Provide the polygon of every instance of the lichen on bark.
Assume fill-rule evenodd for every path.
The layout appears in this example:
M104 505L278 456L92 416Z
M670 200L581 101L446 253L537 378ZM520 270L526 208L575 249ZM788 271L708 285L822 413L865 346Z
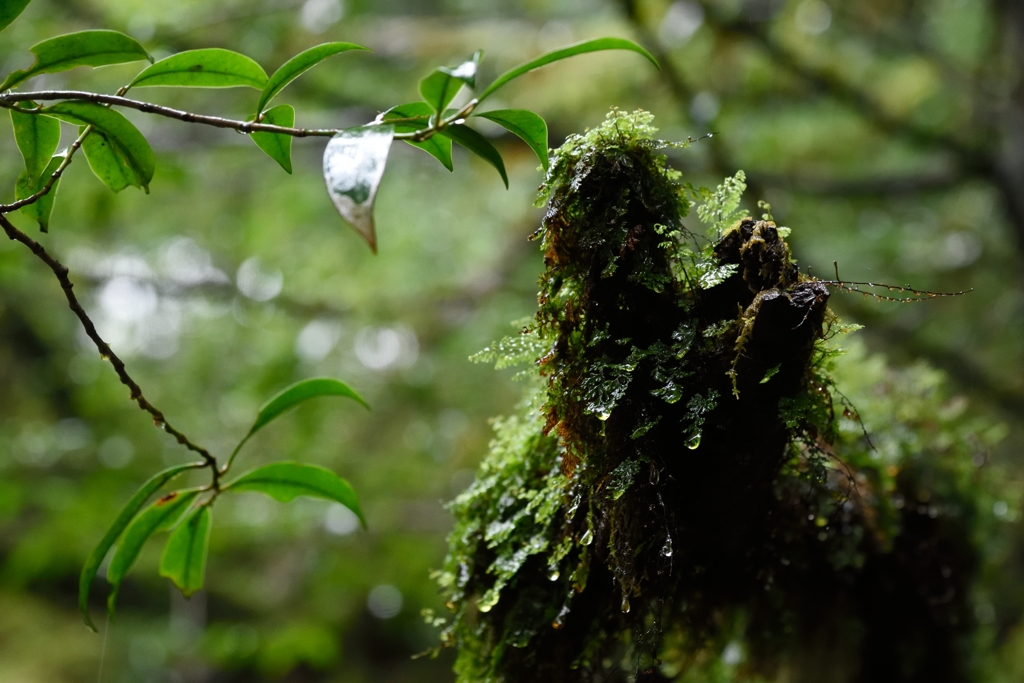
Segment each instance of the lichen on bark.
M838 351L831 339L843 329L829 309L825 284L799 273L781 228L741 214L741 173L713 192L684 184L661 153L650 115L612 113L603 125L570 139L555 153L540 196L548 204L539 235L547 268L540 278L539 312L517 335L480 355L486 360L533 361L535 369L519 415L494 421L496 435L474 483L450 505L457 521L439 582L453 615L442 633L445 644L459 647L456 667L459 681L761 680L787 672L791 680L815 680L816 656L831 662L829 680L965 680L973 663L969 654L974 623L971 589L981 559L976 544L986 516L968 454L959 443L930 458L933 442L883 433L869 443L862 420L829 374ZM912 383L900 389L949 439L962 438L963 424L925 414L936 398ZM682 222L692 208L711 226L711 239L694 234Z

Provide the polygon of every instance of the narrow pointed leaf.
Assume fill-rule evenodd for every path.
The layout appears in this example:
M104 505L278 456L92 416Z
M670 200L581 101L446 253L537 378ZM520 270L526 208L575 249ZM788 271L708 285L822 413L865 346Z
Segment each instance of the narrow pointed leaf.
M187 470L196 468L197 464L187 464L172 467L159 472L143 484L121 510L101 540L88 557L81 572L79 586L79 607L83 614L86 623L94 632L96 629L88 612L88 599L91 586L99 567L107 553L152 495L174 478Z
M476 115L490 120L523 139L537 155L546 171L548 167L548 132L546 124L543 118L532 112L524 110L499 110L476 114Z
M0 90L6 90L29 78L41 74L63 71L79 66L88 66L95 67L151 59L141 44L129 36L115 31L105 30L89 30L55 37L41 42L30 48L36 59L35 63L26 69L13 72L0 85Z
M413 132L427 127L430 118L433 114L431 107L424 102L416 102L398 106L386 111L382 118L385 122L394 121L393 125L395 132ZM453 171L452 150L452 141L440 135L435 135L421 142L409 140L403 140L408 144L423 150L430 154L440 161L449 171Z
M505 84L523 74L551 63L580 54L597 51L618 49L634 51L645 57L660 69L658 62L649 52L639 45L632 41L619 38L599 38L578 43L546 53L535 59L514 68L501 75L484 90L477 99L481 102Z
M294 462L278 462L259 467L244 474L222 488L226 491L241 492L250 491L261 492L281 502L289 502L300 495L331 500L342 504L358 516L365 528L365 521L357 500L356 494L348 482L324 467Z
M220 48L204 48L177 53L155 63L138 74L131 83L131 87L171 86L188 87L235 87L244 86L262 90L266 86L268 79L265 72L260 65L250 58L239 53Z
M391 125L352 128L335 135L328 144L324 152L323 171L328 193L338 212L367 242L376 254L376 240L373 213L375 197L386 166L388 153L393 139L394 129Z
M211 511L209 505L203 505L189 514L176 528L167 543L160 564L160 575L170 579L187 598L203 587L211 524Z
M146 541L156 533L172 528L179 520L200 493L198 489L173 492L157 500L135 517L122 536L108 567L107 578L112 587L108 599L108 613L113 613L120 586L124 578L134 565Z
M0 0L0 31L14 21L27 6L31 0Z
M35 179L39 178L59 145L60 135L60 124L58 120L48 116L23 113L11 108L10 113L17 145L24 159L27 173L30 178Z
M83 139L82 148L90 168L96 177L115 193L134 183L134 174L122 157L115 150L115 146L101 133L94 130Z
M257 107L257 114L263 111L264 107L284 88L292 81L303 73L322 61L334 55L353 50L368 50L370 49L353 43L341 42L332 42L315 46L297 54L276 70L270 77L261 94Z
M369 408L366 402L352 389L346 384L338 380L330 378L313 378L300 381L284 389L266 402L261 408L257 417L246 438L252 435L285 412L298 404L313 398L328 396L337 396L348 397Z
M43 188L64 159L63 154L52 158L40 176L33 180L26 171L21 173L16 182L16 200L24 199L34 194ZM48 232L48 226L59 183L59 178L47 193L32 203L21 208L20 212L27 217L38 222L42 232Z
M463 146L495 167L501 177L507 189L508 187L508 180L503 161L497 149L484 137L476 131L463 124L453 124L441 129L440 134L450 138L455 142Z
M103 134L113 150L120 155L132 172L132 184L147 189L155 170L155 157L151 148L145 138L131 122L117 111L95 103L80 101L64 101L44 108L43 112L64 120L81 125L90 125Z
M249 135L254 143L269 156L273 159L288 173L292 173L291 153L292 143L292 136L278 133L256 132ZM291 105L283 104L274 107L264 112L261 122L286 127L293 127L295 120L295 111Z

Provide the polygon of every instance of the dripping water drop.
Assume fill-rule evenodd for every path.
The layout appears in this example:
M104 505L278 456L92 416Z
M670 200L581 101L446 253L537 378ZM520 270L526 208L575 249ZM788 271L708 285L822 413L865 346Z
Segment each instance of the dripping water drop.
M629 600L627 596L623 596L622 604L621 605L621 609L622 613L629 613L631 608Z
M700 431L697 431L689 437L686 444L688 449L693 450L697 449L700 445L702 435Z

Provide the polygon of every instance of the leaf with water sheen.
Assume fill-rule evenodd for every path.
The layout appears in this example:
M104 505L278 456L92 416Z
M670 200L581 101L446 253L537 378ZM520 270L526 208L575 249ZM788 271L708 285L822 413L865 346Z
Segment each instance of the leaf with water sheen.
M535 59L518 66L502 74L483 91L477 99L481 102L505 84L523 74L551 63L580 54L597 51L619 49L637 52L645 57L660 69L658 62L649 52L639 45L632 41L619 38L600 38L581 42L546 53Z
M2 30L16 19L27 6L31 0L0 0L0 30Z
M225 486L222 490L237 492L253 491L263 493L281 502L289 502L298 496L305 496L330 500L340 503L357 515L364 527L366 526L356 495L349 483L330 470L320 466L291 462L276 462L251 470Z
M450 138L455 142L465 147L495 167L499 173L507 189L509 184L504 164L499 152L489 141L476 131L463 124L452 124L440 130L440 134Z
M134 174L120 155L116 152L114 147L104 135L94 130L83 139L82 148L89 166L96 177L115 193L120 191L129 185L133 184Z
M392 122L395 132L413 132L427 128L429 119L434 113L431 107L424 102L414 102L392 108L383 114L382 120L386 122ZM405 140L403 141L430 154L440 161L449 171L453 171L452 148L452 143L451 139L438 135L434 135L422 141Z
M105 137L113 149L124 161L132 172L132 184L147 189L155 170L155 156L146 139L130 121L117 111L95 103L78 101L64 101L44 108L43 112L64 120L81 125L91 125Z
M91 586L100 565L109 550L152 495L172 479L187 470L203 465L200 463L175 466L161 471L146 481L123 507L101 540L88 557L81 572L79 586L79 606L87 625L95 632L96 629L88 613L88 599Z
M15 189L17 200L25 199L42 189L59 166L64 161L64 155L52 157L49 163L38 178L33 179L29 176L27 171L22 172L17 179ZM20 212L27 217L37 221L42 232L48 232L48 224L59 183L59 178L53 185L48 193L32 203L21 208Z
M351 128L336 135L329 142L324 152L323 172L329 196L342 218L347 222L364 238L376 254L376 240L373 213L375 197L386 166L388 154L394 135L394 128L390 125Z
M497 110L476 114L476 115L496 123L525 141L536 154L546 171L548 167L548 131L546 123L542 117L530 111L524 110Z
M27 173L30 178L35 179L39 178L50 161L59 144L60 136L60 124L58 120L51 117L35 114L23 113L11 108L10 113L17 145L24 159Z
M257 114L263 111L264 107L284 88L293 80L320 62L336 54L354 50L368 50L370 49L353 43L341 42L331 42L312 47L296 55L287 61L272 74L262 92L257 107Z
M12 72L0 86L0 91L11 88L27 79L40 74L59 72L79 66L88 66L95 67L151 59L142 45L132 38L116 31L106 30L89 30L55 37L38 43L30 48L37 60L28 69Z
M198 489L173 492L157 500L137 516L126 529L118 545L107 569L107 578L112 587L108 599L108 613L113 614L117 595L122 581L134 565L146 541L156 533L172 528L178 522L199 493Z
M471 58L454 68L440 67L419 82L419 91L424 100L435 112L442 113L464 84L475 88L475 79L482 54L478 49Z
M292 136L280 133L254 132L250 136L255 144L282 167L287 173L292 174L291 152L292 144ZM273 107L264 113L260 123L289 127L293 127L295 120L295 110L291 105L284 104Z
M167 543L161 560L159 574L170 579L179 589L185 597L189 597L203 587L211 524L211 511L209 505L203 505L189 514L176 528Z
M237 52L220 48L204 48L177 53L155 63L138 74L131 83L131 87L173 86L182 87L250 87L263 90L269 80L260 65L250 58Z

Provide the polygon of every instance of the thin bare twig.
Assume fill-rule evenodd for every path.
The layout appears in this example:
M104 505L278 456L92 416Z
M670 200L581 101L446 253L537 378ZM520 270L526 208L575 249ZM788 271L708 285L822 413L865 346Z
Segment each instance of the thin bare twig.
M45 185L33 194L9 204L0 204L0 215L13 211L34 203L50 192L70 163L74 154L81 146L85 138L92 130L93 126L87 126L83 132L76 139L68 149L63 160L47 181Z
M201 456L213 472L212 489L219 490L219 473L216 458L204 448L195 444L186 436L170 424L162 413L145 398L140 387L129 375L123 362L99 335L94 324L79 302L73 291L73 283L69 280L69 269L48 253L44 247L13 225L4 215L0 214L0 225L10 239L24 244L53 271L61 285L71 309L79 319L90 339L98 349L102 358L109 361L114 368L122 384L129 388L131 398L143 410L152 416L154 425L170 434L182 445Z

